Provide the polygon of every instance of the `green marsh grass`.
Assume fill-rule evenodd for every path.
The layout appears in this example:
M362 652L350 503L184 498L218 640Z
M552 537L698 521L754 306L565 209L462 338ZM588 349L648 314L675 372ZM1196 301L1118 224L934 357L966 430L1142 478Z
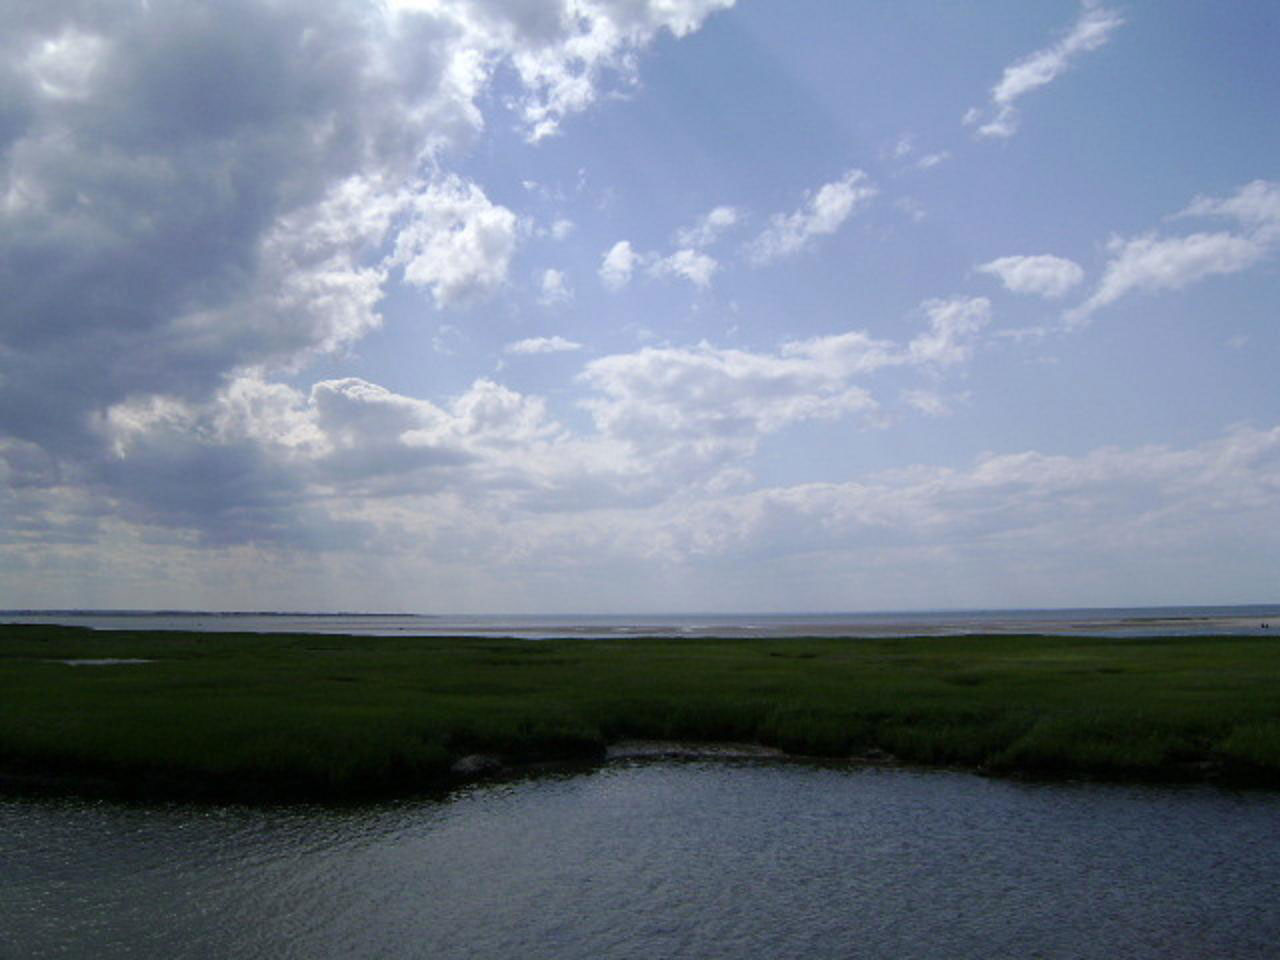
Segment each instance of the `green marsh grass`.
M526 640L101 632L59 627L0 626L0 783L90 784L143 795L324 799L409 793L451 782L451 766L466 754L492 754L511 764L600 758L607 744L630 738L756 742L797 754L830 757L891 756L904 763L979 768L998 773L1061 777L1192 779L1224 777L1280 786L1280 641L1265 637L1117 639L987 636L924 638ZM147 664L71 668L59 659L142 658Z

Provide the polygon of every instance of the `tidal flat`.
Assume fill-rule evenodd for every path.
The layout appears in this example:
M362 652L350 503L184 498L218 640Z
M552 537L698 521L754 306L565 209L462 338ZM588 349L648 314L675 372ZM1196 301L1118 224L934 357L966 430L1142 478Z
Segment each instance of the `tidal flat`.
M967 768L997 775L1061 779L1208 781L1280 787L1280 636L1112 638L1027 636L717 639L712 638L520 639L111 631L41 625L0 625L0 789L102 793L144 798L322 801L415 795L521 765L599 762L610 744L635 739L757 744L795 755L868 763Z

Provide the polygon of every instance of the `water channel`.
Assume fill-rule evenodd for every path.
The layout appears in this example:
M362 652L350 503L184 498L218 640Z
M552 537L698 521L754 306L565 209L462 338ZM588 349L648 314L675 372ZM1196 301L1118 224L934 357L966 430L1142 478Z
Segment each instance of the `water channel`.
M592 771L473 786L447 798L338 809L129 805L87 800L0 799L0 957L9 958L537 958L1074 958L1272 958L1280 937L1280 795L1214 789L1017 783L958 773L701 760L613 763Z

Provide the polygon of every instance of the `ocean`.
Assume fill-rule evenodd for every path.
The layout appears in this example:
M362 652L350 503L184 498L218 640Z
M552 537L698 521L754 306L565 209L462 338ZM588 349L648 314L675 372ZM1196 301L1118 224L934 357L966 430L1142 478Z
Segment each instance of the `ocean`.
M0 623L39 623L84 626L101 630L175 630L274 633L316 633L385 636L500 636L534 640L558 637L611 638L631 636L697 637L898 636L916 635L955 636L970 634L1035 634L1134 637L1170 635L1266 634L1273 629L1280 631L1280 604L1255 605L1042 609L902 611L842 613L674 614L453 615L381 613L227 612L169 610L0 610Z

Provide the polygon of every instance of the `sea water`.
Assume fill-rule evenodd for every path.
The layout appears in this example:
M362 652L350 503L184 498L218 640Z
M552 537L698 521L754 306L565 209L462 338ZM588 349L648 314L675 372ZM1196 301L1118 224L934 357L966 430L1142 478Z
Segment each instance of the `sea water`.
M1280 795L1189 788L1017 783L958 773L699 760L613 763L588 773L473 786L446 798L352 808L256 808L228 806L138 806L71 800L0 800L0 956L7 958L308 958L526 958L609 960L628 958L869 958L1178 960L1274 958L1280 930Z
M1259 634L1280 626L1280 603L1275 605L832 613L582 615L458 615L164 611L0 611L0 622L49 623L85 626L109 630L172 630L323 633L360 635L503 636L536 639L566 636L591 637L656 636L704 637L871 636L918 635L948 636L975 633L1031 633L1133 637L1163 635Z

